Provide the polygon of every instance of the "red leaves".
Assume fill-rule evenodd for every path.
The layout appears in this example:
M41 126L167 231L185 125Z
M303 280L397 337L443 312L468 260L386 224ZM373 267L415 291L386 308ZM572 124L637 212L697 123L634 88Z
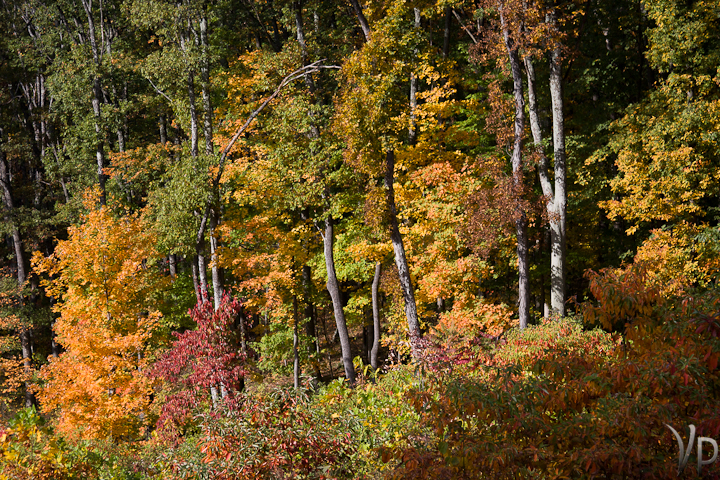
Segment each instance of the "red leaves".
M167 382L171 392L162 408L162 413L158 423L162 427L184 425L189 419L189 415L208 399L211 387L220 392L224 391L231 401L236 389L243 383L246 355L239 351L240 342L235 327L236 318L240 317L240 321L246 321L242 317L242 307L239 301L225 295L217 311L213 311L213 305L206 301L195 306L189 313L197 324L197 329L178 334L171 348L156 362L149 375Z

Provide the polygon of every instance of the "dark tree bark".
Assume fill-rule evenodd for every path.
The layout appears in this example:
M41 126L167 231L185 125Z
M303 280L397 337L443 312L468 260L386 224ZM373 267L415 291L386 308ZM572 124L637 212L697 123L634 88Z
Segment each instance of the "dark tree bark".
M444 31L443 38L443 59L447 59L449 55L450 43L451 14L451 7L446 7L445 10Z
M298 303L297 296L293 295L293 316L294 320L293 327L293 373L294 387L297 391L300 387L300 370L299 347L298 325L299 321L298 314Z
M328 280L327 281L327 288L332 301L338 336L341 344L341 355L346 377L350 384L354 384L355 380L355 374L350 342L345 319L339 285L336 275L333 250L334 238L333 220L332 216L328 216L325 222L325 231L323 239L324 243L324 253Z
M390 232L391 242L393 246L394 254L404 300L406 316L413 358L419 358L419 342L421 335L415 298L403 241L399 228L394 192L394 178L395 158L394 151L390 150L386 154L386 170L385 174L386 196L389 214Z
M359 0L350 0L350 1L355 12L364 35L366 42L370 43L371 39L371 30L366 18L358 1Z
M104 172L106 166L104 146L105 142L104 134L101 127L101 108L100 106L103 102L103 97L100 77L97 75L93 78L92 97L92 108L95 119L94 126L96 134L96 160L97 166L98 184L100 188L100 205L106 205L106 182L108 177ZM100 68L101 63L102 53L101 46L98 45L95 33L95 26L92 9L92 0L81 0L88 20L88 36L95 65Z
M372 286L372 300L373 322L373 342L370 354L370 363L373 370L377 371L379 366L378 358L381 334L380 314L379 305L379 287L381 272L381 262L377 261L375 267L375 271Z
M14 208L14 203L10 188L10 170L6 155L4 151L0 151L0 181L2 188L2 193L4 204L4 221L11 225L12 233L12 241L15 254L16 264L16 275L18 286L22 288L25 284L27 280L27 274L21 236L19 231L12 216ZM26 376L30 376L32 368L32 351L30 331L29 326L22 326L19 330L19 337L21 346L24 372ZM26 380L24 396L26 408L36 404L35 398L30 388L30 384Z

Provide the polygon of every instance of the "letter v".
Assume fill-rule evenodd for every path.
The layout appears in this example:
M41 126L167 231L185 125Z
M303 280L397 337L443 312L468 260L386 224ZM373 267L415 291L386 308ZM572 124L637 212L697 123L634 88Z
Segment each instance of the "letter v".
M684 469L688 461L692 447L694 443L695 435L695 426L692 424L689 425L690 434L688 443L687 450L685 450L684 445L682 439L678 433L674 428L667 424L665 424L672 432L676 438L678 444L679 452L678 471L677 475L679 476Z

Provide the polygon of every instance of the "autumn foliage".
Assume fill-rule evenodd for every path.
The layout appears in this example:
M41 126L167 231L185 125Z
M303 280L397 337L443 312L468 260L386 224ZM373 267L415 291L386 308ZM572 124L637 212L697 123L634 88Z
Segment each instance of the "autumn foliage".
M247 1L243 0L17 0L2 2L0 55L0 479L252 479L675 478L677 449L668 425L720 441L720 2L707 0L342 0ZM720 461L702 472L717 478Z
M136 215L117 218L106 206L89 211L82 223L69 229L69 239L59 242L53 255L48 258L36 256L34 260L37 271L52 275L45 283L48 293L59 299L55 309L60 315L55 324L57 342L65 349L57 358L51 357L41 372L45 383L40 393L41 405L49 411L57 410L58 430L88 438L109 436L122 437L137 435L150 421L151 384L143 371L148 365L147 356L161 316L154 304L154 297L163 281L148 263L153 257L153 238L143 227L142 219Z
M208 301L196 305L190 313L191 318L196 322L197 328L176 334L171 346L153 365L150 376L164 382L164 397L161 414L158 420L158 427L171 435L180 433L178 429L192 423L194 415L211 405L217 409L219 395L225 407L235 405L237 392L242 389L245 373L245 361L247 354L239 350L239 322L245 322L240 302L225 295L218 310L213 310L213 306Z

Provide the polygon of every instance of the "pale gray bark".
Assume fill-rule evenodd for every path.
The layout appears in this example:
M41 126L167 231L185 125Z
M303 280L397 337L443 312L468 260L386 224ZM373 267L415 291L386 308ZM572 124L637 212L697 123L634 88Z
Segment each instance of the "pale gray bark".
M93 80L93 95L91 100L94 117L95 117L94 126L96 134L96 159L98 180L98 184L100 188L100 205L106 205L106 186L107 176L104 172L106 165L104 147L105 141L101 126L101 116L102 90L100 76L95 76ZM94 63L99 67L101 63L102 52L97 43L91 0L81 0L88 20L88 36L93 56Z
M168 257L169 272L172 279L174 280L177 276L177 255L175 254L169 254Z
M204 115L203 116L203 131L205 139L205 154L212 155L214 150L213 139L213 128L212 124L213 118L213 111L210 94L210 83L209 74L210 66L208 49L207 26L207 20L205 15L202 15L199 22L200 31L201 53L200 69L201 85L201 91L203 102Z
M340 292L339 283L336 276L333 248L334 242L334 229L332 216L328 216L325 221L325 232L323 237L324 245L324 253L328 280L327 281L327 288L332 301L337 331L341 346L341 355L346 377L349 383L353 384L355 381L355 374L350 342L346 324Z
M191 154L194 158L199 155L198 142L198 118L195 97L194 73L191 69L188 73L187 84L190 115L190 130L191 150Z
M520 196L523 190L523 172L522 149L525 122L523 85L520 61L517 44L510 36L501 11L500 16L502 24L504 41L508 53L513 81L513 90L515 102L514 138L513 151L511 159L513 172L514 192L516 209L515 216L517 243L518 271L518 307L519 325L521 329L526 328L530 317L530 296L528 250L527 225L527 218L522 206Z
M545 304L544 316L547 317L551 308L555 314L564 315L565 299L565 214L566 206L564 143L564 135L558 140L562 152L559 157L561 161L555 163L555 186L551 181L548 171L549 161L544 151L542 133L538 116L538 109L535 88L535 76L533 63L531 58L525 58L525 64L528 82L528 92L530 124L536 150L540 156L539 166L538 170L543 194L547 199L547 209L550 226L551 274L550 284L551 288L550 297L551 303L550 309ZM559 116L562 117L562 96L558 65L557 72L553 74L551 68L551 84L555 83L559 86L560 92L551 86L551 96L554 89L559 96ZM555 122L556 110L553 106L553 130L563 132L563 119L559 117L559 123Z
M553 123L554 168L555 178L552 219L550 223L552 248L551 253L551 305L553 312L559 315L565 315L566 279L566 206L567 202L566 181L566 163L563 100L561 65L561 54L560 49L556 47L550 54L550 87Z
M528 97L530 124L535 146L540 156L538 171L543 194L547 199L547 209L550 226L551 269L550 288L550 304L553 314L565 315L566 279L566 206L567 202L566 181L566 163L562 83L561 52L557 45L550 53L550 69L549 82L551 98L554 159L554 186L549 175L549 162L542 145L543 141L538 114L535 83L535 74L532 59L528 57L525 61L528 84ZM546 19L555 29L557 22L554 11Z
M218 219L219 215L217 213L213 212L210 219L210 241L211 263L211 277L213 288L213 297L215 310L219 309L224 291L221 267L219 266L217 230Z

